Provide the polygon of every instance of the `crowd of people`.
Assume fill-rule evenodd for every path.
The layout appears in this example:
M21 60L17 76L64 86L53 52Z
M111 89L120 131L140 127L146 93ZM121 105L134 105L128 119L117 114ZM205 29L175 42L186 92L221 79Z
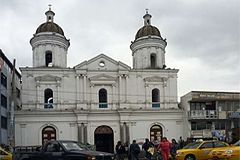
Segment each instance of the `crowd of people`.
M181 136L177 143L177 141L174 139L173 138L170 142L166 137L163 137L160 143L156 144L155 144L148 139L147 137L144 142L141 149L138 144L136 142L134 139L130 145L126 144L122 144L121 140L120 142L119 140L115 147L116 155L116 159L119 160L124 160L125 158L129 160L139 160L139 155L142 149L143 153L144 151L144 156L147 160L151 160L154 158L158 160L169 160L169 155L170 155L172 160L175 160L176 158L177 150L183 148L183 147L186 143L182 138Z

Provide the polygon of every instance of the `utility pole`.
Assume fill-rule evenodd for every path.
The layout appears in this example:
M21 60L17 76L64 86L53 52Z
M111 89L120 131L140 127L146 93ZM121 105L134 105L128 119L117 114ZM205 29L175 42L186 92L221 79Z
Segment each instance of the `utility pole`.
M15 135L14 137L15 132L14 125L15 125L14 121L15 121L14 113L16 101L16 90L15 75L15 61L16 61L14 58L13 62L12 77L12 90L11 99L10 114L10 125L9 132L10 130L9 135L9 140L10 146L14 147L15 145Z

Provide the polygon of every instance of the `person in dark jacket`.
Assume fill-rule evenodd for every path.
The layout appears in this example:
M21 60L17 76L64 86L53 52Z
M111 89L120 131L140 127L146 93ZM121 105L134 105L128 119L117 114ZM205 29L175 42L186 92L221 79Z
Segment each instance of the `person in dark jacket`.
M116 147L115 145L116 155L116 159L119 160L124 160L124 155L126 151L125 150L125 146L122 145L121 141L118 141Z
M142 146L142 148L145 152L145 157L149 160L151 160L152 156L152 153L150 153L149 148L155 147L154 146L154 144L152 142L151 143L147 137L145 140L145 142Z
M130 150L129 150L131 158L131 160L139 160L138 156L140 152L140 148L138 144L137 145L136 140L133 140L132 144L130 146Z
M170 151L170 155L171 153L172 160L175 160L176 158L177 150L179 149L179 145L174 138L173 140L172 138L172 145Z

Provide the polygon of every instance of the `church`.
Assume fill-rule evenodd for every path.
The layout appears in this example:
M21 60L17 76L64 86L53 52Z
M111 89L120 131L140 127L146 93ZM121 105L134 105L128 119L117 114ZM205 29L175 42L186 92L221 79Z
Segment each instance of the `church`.
M49 140L73 140L84 143L94 144L99 151L114 152L114 145L120 140L124 143L131 143L135 138L140 144L146 137L152 141L157 143L163 137L170 139L174 138L178 139L183 133L183 115L182 110L178 108L177 91L177 77L178 69L167 68L165 61L165 48L167 45L166 39L163 39L158 28L152 25L151 20L152 16L147 11L143 18L143 25L137 32L133 41L130 46L132 56L133 66L131 67L124 63L113 59L106 54L100 54L93 58L88 60L84 60L72 68L67 66L67 60L68 50L70 43L61 27L53 21L55 14L50 7L46 14L46 21L39 26L30 41L32 48L32 67L21 67L22 79L22 106L20 110L15 111L15 146L24 145L40 145Z

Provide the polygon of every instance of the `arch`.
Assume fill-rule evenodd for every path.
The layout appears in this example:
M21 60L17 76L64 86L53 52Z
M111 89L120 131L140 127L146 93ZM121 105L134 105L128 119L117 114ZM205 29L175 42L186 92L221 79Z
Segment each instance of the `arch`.
M94 141L96 148L97 151L100 151L112 153L114 152L114 133L111 127L104 125L97 127L94 132Z
M53 93L52 89L48 88L44 90L44 108L53 108Z
M161 140L163 136L163 129L161 125L159 124L153 124L150 128L150 140L156 144L158 144Z
M159 108L160 106L160 92L158 88L154 88L152 91L152 107L155 108Z
M156 54L154 53L153 52L150 56L150 67L152 68L156 68Z
M56 133L56 129L52 126L47 126L43 128L42 131L42 144L43 144L48 141L51 140L56 140L57 139L56 135L57 137Z
M45 63L46 67L52 67L52 52L50 51L46 51L45 54Z
M108 107L107 100L107 90L103 88L102 87L99 91L99 108L107 108Z

